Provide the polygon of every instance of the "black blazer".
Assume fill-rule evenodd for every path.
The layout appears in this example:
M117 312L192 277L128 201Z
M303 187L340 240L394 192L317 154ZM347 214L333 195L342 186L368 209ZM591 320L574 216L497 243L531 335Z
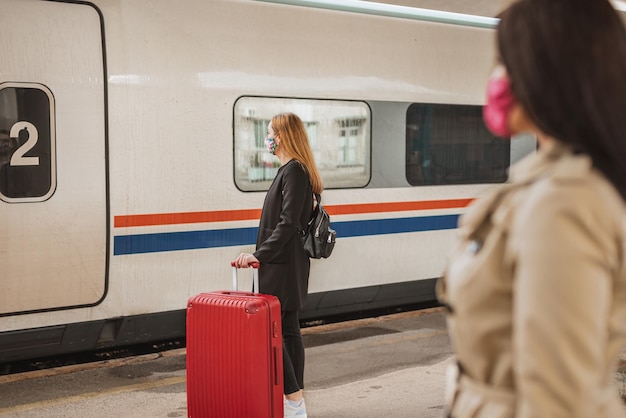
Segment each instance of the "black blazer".
M262 210L254 255L261 263L259 271L259 293L275 295L280 299L282 311L298 311L303 308L308 289L310 261L303 248L300 232L304 229L312 214L313 205L312 190L308 174L300 163L292 159L280 168L266 196Z

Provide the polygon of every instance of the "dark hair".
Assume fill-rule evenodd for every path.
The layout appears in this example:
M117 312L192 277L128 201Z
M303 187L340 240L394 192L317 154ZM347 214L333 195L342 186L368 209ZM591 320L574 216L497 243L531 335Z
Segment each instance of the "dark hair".
M520 0L502 13L497 32L498 52L510 78L512 92L532 120L543 132L573 147L575 151L588 154L597 168L603 173L626 201L626 92L626 29L617 12L607 0Z

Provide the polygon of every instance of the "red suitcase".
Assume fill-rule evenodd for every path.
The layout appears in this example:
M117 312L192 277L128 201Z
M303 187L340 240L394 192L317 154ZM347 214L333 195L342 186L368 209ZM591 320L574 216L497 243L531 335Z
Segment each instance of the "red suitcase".
M203 293L192 297L188 300L186 322L186 360L188 417L199 418L213 417L218 418L283 418L283 378L281 312L279 300L275 296L234 290ZM258 270L254 269L254 290L258 290ZM237 270L233 269L233 286L237 290Z

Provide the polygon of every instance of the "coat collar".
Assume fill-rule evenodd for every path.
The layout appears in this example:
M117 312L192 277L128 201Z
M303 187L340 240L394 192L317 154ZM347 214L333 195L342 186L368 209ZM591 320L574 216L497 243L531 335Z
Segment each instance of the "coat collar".
M591 158L583 154L574 154L569 146L563 143L554 141L543 145L538 151L524 158L510 168L509 182L501 186L494 192L473 202L470 209L460 218L460 226L469 228L468 233L478 227L489 214L493 213L501 200L506 195L512 190L526 185L548 176L558 181L574 181L588 177L592 167Z
M295 161L297 161L293 158L287 161L287 162L283 164L279 167L279 171L280 171L285 167L286 167L291 164Z
M516 184L523 184L533 182L549 173L553 178L562 180L571 179L573 180L586 178L592 168L592 162L589 156L582 154L574 154L571 148L565 144L557 141L552 141L541 146L536 153L531 154L512 166L510 169L510 182Z

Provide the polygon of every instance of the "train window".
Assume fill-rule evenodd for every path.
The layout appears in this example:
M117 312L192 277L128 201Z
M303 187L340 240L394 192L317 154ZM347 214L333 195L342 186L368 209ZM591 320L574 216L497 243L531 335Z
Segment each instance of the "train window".
M480 183L500 183L507 181L507 170L510 164L510 141L501 139L491 134L484 125L482 118L482 107L465 105L427 104L414 103L409 106L406 117L406 176L408 183L415 186L426 185L471 184Z
M237 187L244 191L263 191L268 189L278 170L279 164L278 158L268 153L264 145L267 126L273 116L282 112L293 112L301 118L305 126L316 162L326 188L340 188L363 187L369 182L371 169L370 157L371 141L371 110L365 102L329 100L259 97L240 97L234 105L234 177Z
M7 202L34 202L47 200L54 191L56 184L55 173L54 102L52 93L43 85L28 83L1 83L0 88L0 199Z

